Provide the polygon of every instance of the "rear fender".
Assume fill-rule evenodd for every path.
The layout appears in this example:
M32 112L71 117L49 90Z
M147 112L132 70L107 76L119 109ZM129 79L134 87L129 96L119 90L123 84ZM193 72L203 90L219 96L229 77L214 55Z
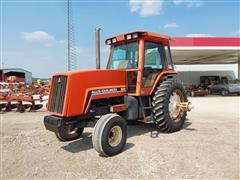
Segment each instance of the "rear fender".
M170 75L168 76L172 75L176 75L177 74L176 71L172 70L168 70L170 71L164 71L159 74L156 79L151 89L150 93L151 95L156 87L165 76Z

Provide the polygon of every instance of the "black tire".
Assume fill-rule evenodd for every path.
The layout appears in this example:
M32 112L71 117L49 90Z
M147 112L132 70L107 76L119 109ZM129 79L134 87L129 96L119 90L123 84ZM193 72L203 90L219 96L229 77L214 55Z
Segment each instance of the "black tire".
M18 108L18 104L11 104L10 106L11 110L13 110L17 108Z
M168 133L179 131L182 127L186 118L186 112L180 110L176 120L170 115L169 106L170 102L170 98L174 92L179 93L179 99L183 102L187 102L187 96L185 91L183 85L179 82L173 77L165 77L164 79L159 85L156 89L153 95L152 104L152 109L153 119L156 126L161 132Z
M78 128L70 126L62 125L60 128L59 132L55 133L56 137L61 141L65 142L66 141L70 141L80 138L83 132L84 128Z
M211 89L208 89L208 94L211 95L212 93Z
M123 149L126 143L127 137L127 122L120 116L116 114L108 114L103 116L97 121L92 137L92 141L94 149L102 156L113 156L120 153ZM115 134L116 139L115 145L111 141L112 137L114 142L114 137L113 128L117 128L119 132Z
M11 107L11 103L7 103L6 105L5 112L10 112L12 110Z
M0 105L1 107L1 112L4 112L7 106L7 104L2 104Z
M43 106L42 104L36 104L38 105L33 105L35 106L34 109L37 110L41 109Z
M24 106L26 110L30 108L32 106L29 104L24 104Z
M17 110L18 112L22 113L26 112L24 111L26 110L24 105L20 104L19 106L18 104Z
M221 90L221 95L223 96L227 96L229 94L228 90L224 89Z

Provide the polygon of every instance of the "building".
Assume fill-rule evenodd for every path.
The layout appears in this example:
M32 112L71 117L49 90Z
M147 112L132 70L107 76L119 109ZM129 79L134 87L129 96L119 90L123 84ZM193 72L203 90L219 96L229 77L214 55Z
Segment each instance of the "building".
M7 68L5 69L0 69L0 81L5 81L11 76L15 76L19 82L24 82L28 84L32 84L32 73L24 69L20 68Z
M185 85L194 84L200 84L200 78L208 76L214 77L215 76L223 77L228 77L233 79L240 78L240 38L235 37L231 38L217 37L194 37L190 38L186 37L176 37L171 43L172 57L176 66L176 70L177 70L180 77Z

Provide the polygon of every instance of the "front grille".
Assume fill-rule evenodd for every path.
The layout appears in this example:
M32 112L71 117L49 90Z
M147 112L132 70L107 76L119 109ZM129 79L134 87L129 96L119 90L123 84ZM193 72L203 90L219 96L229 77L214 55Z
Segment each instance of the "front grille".
M50 102L50 112L53 112L61 114L63 110L65 94L66 90L67 80L67 76L53 76L52 87L53 85L52 90Z

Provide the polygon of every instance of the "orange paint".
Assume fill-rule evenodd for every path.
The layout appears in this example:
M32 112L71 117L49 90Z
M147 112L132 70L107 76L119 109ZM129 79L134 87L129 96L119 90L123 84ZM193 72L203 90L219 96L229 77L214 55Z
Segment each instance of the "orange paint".
M144 58L145 54L144 43L146 41L156 42L164 45L168 45L171 38L167 36L154 33L142 31L133 32L122 34L112 37L117 39L116 43L112 44L112 46L116 46L121 44L135 41L139 41L138 69L107 70L83 70L79 71L58 73L54 74L54 76L60 75L63 76L67 76L67 82L65 96L63 106L63 110L61 114L52 112L50 112L50 106L47 107L48 113L54 115L65 117L69 117L85 115L88 113L92 100L102 99L105 98L118 97L126 95L131 96L148 96L152 94L155 88L164 75L171 74L176 74L175 70L167 70L166 57L165 60L165 65L166 69L159 73L152 87L143 88L142 83L144 67ZM136 93L131 93L127 94L125 90L127 87L127 71L137 71ZM125 40L125 34L136 33L136 32L142 34L138 38L130 40ZM123 109L127 106L122 105L120 106L112 106L118 111ZM50 91L50 97L52 96L53 89L51 86ZM48 104L51 104L51 98L50 98ZM53 82L51 80L51 85Z

